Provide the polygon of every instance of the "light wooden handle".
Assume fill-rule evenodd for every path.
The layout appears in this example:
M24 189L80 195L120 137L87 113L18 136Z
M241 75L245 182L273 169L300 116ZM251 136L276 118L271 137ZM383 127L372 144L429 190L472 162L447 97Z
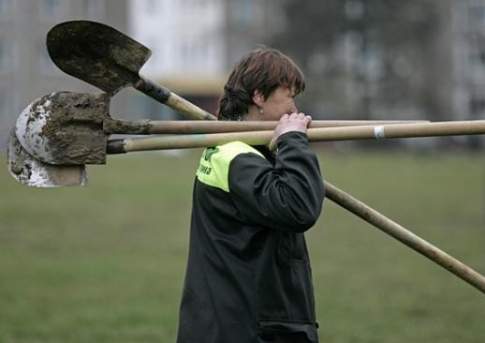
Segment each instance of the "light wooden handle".
M310 141L331 141L352 140L398 138L430 137L437 136L462 135L472 135L485 133L485 120L471 121L441 122L418 124L394 124L374 126L353 126L347 127L313 128L307 130L307 135ZM265 145L269 143L273 135L273 131L255 131L249 132L204 134L182 135L157 136L142 138L133 138L124 140L125 152L151 150L174 149L192 148L212 146L223 144L233 141L241 141L251 145Z
M156 100L157 101L170 107L191 119L200 120L217 120L217 118L213 115L204 110L159 84L151 81L140 76L137 82L133 84L134 88L135 88Z
M380 230L391 236L417 252L423 255L468 283L485 294L485 277L476 271L425 240L416 235L372 208L333 185L325 180L325 187L326 197L347 210L351 212Z
M192 120L172 121L160 120L162 121L142 120L137 121L119 120L109 119L103 120L103 129L106 134L184 134L207 133L239 132L265 130L273 130L277 125L279 121L210 121ZM310 128L352 126L379 125L405 123L424 123L428 121L389 121L341 120L315 120L310 123Z
M344 128L333 128L308 130L308 136L311 141L329 141L348 140L371 139L402 138L429 137L459 135L473 135L485 133L485 120L476 120L474 121L459 121L437 122L409 124L396 124L352 127Z

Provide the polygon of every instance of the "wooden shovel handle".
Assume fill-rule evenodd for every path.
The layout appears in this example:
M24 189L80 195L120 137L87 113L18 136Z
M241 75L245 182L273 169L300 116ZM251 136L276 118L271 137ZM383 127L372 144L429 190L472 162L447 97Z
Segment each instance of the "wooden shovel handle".
M310 141L332 141L351 140L397 138L407 138L440 136L485 134L485 120L471 121L440 122L419 124L396 124L373 126L361 126L318 128L308 128L307 135ZM238 140L251 145L264 145L269 143L274 131L254 131L252 132L241 132L206 134L180 135L156 136L141 138L131 138L123 140L121 149L111 149L108 142L108 153L119 153L136 151L193 148L219 145ZM121 143L117 142L118 148Z
M197 106L166 88L147 79L140 77L138 81L133 86L137 89L156 100L170 107L191 119L200 120L218 120L215 116Z
M431 260L479 290L485 294L485 277L465 264L423 239L413 233L357 199L333 185L325 180L325 191L326 197L347 210L389 235L398 240L407 246Z
M273 130L279 122L276 121L206 121L196 120L168 121L164 120L160 121L144 120L136 121L105 119L103 123L103 129L106 134L112 134L177 134L214 133L235 132ZM428 121L390 121L343 120L315 120L310 123L310 128L350 126L381 125L413 123L424 123Z

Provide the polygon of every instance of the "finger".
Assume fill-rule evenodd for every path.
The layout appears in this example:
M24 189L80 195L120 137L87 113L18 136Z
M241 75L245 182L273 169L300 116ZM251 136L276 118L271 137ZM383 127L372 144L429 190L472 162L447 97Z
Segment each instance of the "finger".
M309 127L312 121L312 117L309 115L305 115L305 120L307 124L307 127Z
M274 151L276 148L276 143L277 137L274 137L274 139L273 137L268 145L268 147L270 151Z
M280 117L280 121L282 121L286 120L290 118L290 115L288 114L284 114Z

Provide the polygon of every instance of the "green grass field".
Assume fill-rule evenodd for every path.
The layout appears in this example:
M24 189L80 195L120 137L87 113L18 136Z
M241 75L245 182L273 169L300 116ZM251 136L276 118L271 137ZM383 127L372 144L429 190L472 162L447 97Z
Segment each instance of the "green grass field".
M157 153L109 158L108 166L89 167L90 183L86 188L32 189L18 184L8 175L5 166L0 169L0 337L1 343L60 342L174 342L177 326L178 310L186 260L190 217L192 181L200 151L193 151L178 158ZM318 224L307 234L312 260L321 342L437 342L444 343L485 342L485 296L448 272L373 227L327 201ZM403 153L323 152L319 158L326 178L427 240L485 274L485 162L483 156L464 154L414 155Z

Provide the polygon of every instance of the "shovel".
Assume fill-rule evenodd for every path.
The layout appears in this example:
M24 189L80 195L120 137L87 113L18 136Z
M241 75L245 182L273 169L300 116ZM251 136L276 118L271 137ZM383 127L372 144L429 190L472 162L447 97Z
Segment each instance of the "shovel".
M95 22L78 20L61 23L53 27L47 34L47 50L54 63L66 73L91 84L110 94L114 94L124 87L131 86L158 101L193 119L216 120L215 116L207 112L167 89L139 75L139 71L152 54L147 47L109 26Z
M12 177L22 184L32 187L52 187L75 186L85 186L87 179L84 165L57 166L44 163L33 157L25 150L17 138L14 130L11 130L7 149L8 165L8 169Z
M203 121L195 120L169 121L163 120L159 121L151 120L140 120L136 121L118 120L108 118L103 121L103 129L106 134L127 134L138 135L161 134L192 134L201 133L205 134L210 133L241 132L274 130L278 123L277 121ZM419 123L425 123L430 121L398 120L312 120L309 128L334 127L362 126L373 125Z
M23 148L33 157L46 164L62 165L106 164L106 153L112 154L139 151L205 147L223 144L236 140L252 145L268 145L272 139L273 131L258 131L180 135L163 135L138 138L129 138L108 140L108 133L103 129L103 125L113 121L109 115L109 96L105 94L94 95L81 93L57 92L40 98L26 108L18 118L16 126L16 136ZM481 134L485 133L485 119L484 120L466 121L372 125L310 128L306 133L310 141L329 141L398 138L405 138ZM118 133L127 133L119 129Z
M37 99L26 108L19 116L16 125L16 136L25 150L40 161L45 163L61 165L102 164L106 163L106 154L108 134L147 134L164 133L225 132L274 129L278 122L272 122L195 121L153 121L147 120L137 121L117 120L112 118L109 113L110 96L106 93L96 94L67 92L55 92ZM326 127L376 124L401 123L400 121L314 121L311 127Z
M312 128L307 130L307 137L311 142L380 139L430 137L485 134L485 120L475 120L473 121L457 121L376 125L369 125L342 127ZM195 148L219 145L237 140L252 145L266 145L270 143L274 131L254 131L252 132L242 132L186 135L156 136L141 138L132 138L109 140L107 148L108 153L113 154L140 151Z

